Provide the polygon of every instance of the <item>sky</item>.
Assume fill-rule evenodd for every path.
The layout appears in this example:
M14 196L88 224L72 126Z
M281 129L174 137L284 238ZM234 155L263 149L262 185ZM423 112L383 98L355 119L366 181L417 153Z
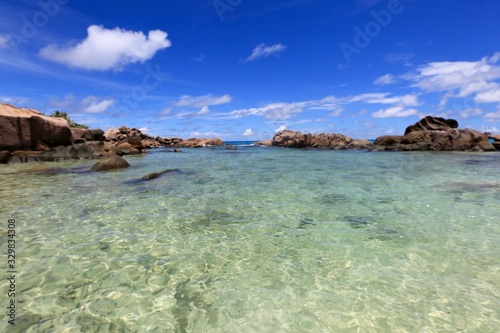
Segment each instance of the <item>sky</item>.
M373 139L382 135L402 135L406 127L427 115L456 119L461 127L500 133L500 0L354 0L350 1L320 0L192 0L7 0L0 0L0 102L35 109L48 115L56 110L68 113L74 122L105 130L122 126L135 127L152 136L189 138L218 137L225 141L270 139L282 129L298 130L306 133L341 133L351 137Z

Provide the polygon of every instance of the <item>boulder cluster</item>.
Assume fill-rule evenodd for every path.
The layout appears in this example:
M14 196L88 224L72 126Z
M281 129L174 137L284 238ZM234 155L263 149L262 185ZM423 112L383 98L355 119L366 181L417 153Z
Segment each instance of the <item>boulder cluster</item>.
M0 163L21 163L43 161L54 161L72 159L98 159L106 157L107 162L116 162L120 160L114 157L108 159L112 154L117 156L139 154L150 148L164 147L183 148L194 147L217 146L226 145L223 141L217 138L209 139L189 139L152 137L142 132L138 129L123 126L116 129L109 129L106 133L100 129L71 128L65 119L46 116L35 110L20 108L7 104L0 103ZM125 164L121 160L119 164L122 168Z
M323 148L339 150L346 149L369 149L372 144L370 141L362 139L356 140L342 134L328 134L324 133L320 134L304 134L297 131L284 130L274 136L274 137L271 143L272 146L276 146L296 148Z
M427 116L416 123L406 128L405 135L401 136L395 135L388 135L379 137L373 142L362 139L355 140L342 134L306 134L296 131L285 130L275 135L272 140L259 141L255 145L288 147L293 148L322 148L339 150L344 149L354 150L359 149L374 151L488 151L500 150L500 135L494 136L471 129L460 129L457 120ZM491 143L490 139L496 140Z

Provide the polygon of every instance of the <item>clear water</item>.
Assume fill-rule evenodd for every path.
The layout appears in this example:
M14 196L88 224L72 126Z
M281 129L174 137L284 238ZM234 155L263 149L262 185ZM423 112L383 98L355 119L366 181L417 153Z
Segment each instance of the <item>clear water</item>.
M18 280L17 319L13 332L403 332L498 332L500 321L500 154L438 153L375 153L240 147L235 151L220 149L184 149L182 153L167 153L160 149L141 156L127 157L132 168L106 173L86 172L95 161L77 161L0 167L0 215L2 221L0 248L6 253L6 219L17 219ZM171 168L180 169L148 182L136 181L145 174ZM6 306L7 280L0 280L2 308ZM7 325L3 310L0 331L5 332ZM6 256L0 266L5 271Z

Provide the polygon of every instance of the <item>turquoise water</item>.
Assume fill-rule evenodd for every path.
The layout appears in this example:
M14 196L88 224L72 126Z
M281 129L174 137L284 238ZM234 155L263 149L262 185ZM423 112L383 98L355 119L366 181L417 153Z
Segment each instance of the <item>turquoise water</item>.
M14 332L424 332L497 332L500 325L500 153L379 153L240 147L235 151L220 149L183 149L183 153L168 153L159 148L141 156L126 157L132 166L124 171L97 173L86 172L95 161L72 161L56 163L0 166L0 217L4 220L0 248L7 253L7 219L17 219L17 317ZM179 169L149 182L138 181L141 176L166 169ZM8 281L1 279L2 308L6 308ZM1 311L0 331L6 331L6 311ZM5 255L0 268L5 272Z

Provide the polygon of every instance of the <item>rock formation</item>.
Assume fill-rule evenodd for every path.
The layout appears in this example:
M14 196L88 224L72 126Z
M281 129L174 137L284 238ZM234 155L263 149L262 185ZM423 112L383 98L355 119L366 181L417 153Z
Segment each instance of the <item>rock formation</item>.
M124 158L114 154L111 154L106 156L93 165L91 169L93 171L106 171L118 169L127 168L130 166L129 164Z
M405 136L382 136L376 139L373 148L376 151L473 151L493 151L496 149L489 141L488 135L471 129L458 129L458 122L452 119L446 120L442 118L436 118L427 116L415 124L408 127L405 132Z
M7 104L0 103L0 151L33 150L44 150L51 147L71 144L72 134L68 123L65 119L49 117L30 109L20 108Z
M209 139L203 138L198 139L194 138L186 140L178 138L163 138L159 137L153 138L153 137L143 133L138 129L122 126L121 128L107 130L105 134L106 139L110 141L118 147L123 146L123 144L129 144L131 148L137 149L140 152L145 149L150 148L156 148L162 146L184 148L196 148L208 146L222 146L226 144L218 138Z
M458 128L458 122L453 119L446 119L437 117L427 116L422 119L416 123L412 125L407 127L405 131L405 135L412 132L429 130L430 131L446 131L452 129Z
M373 144L366 140L354 140L351 138L342 134L328 134L324 133L318 134L304 134L298 131L284 130L275 135L272 141L272 146L277 146L295 148L322 148L339 150L344 149L368 149Z

